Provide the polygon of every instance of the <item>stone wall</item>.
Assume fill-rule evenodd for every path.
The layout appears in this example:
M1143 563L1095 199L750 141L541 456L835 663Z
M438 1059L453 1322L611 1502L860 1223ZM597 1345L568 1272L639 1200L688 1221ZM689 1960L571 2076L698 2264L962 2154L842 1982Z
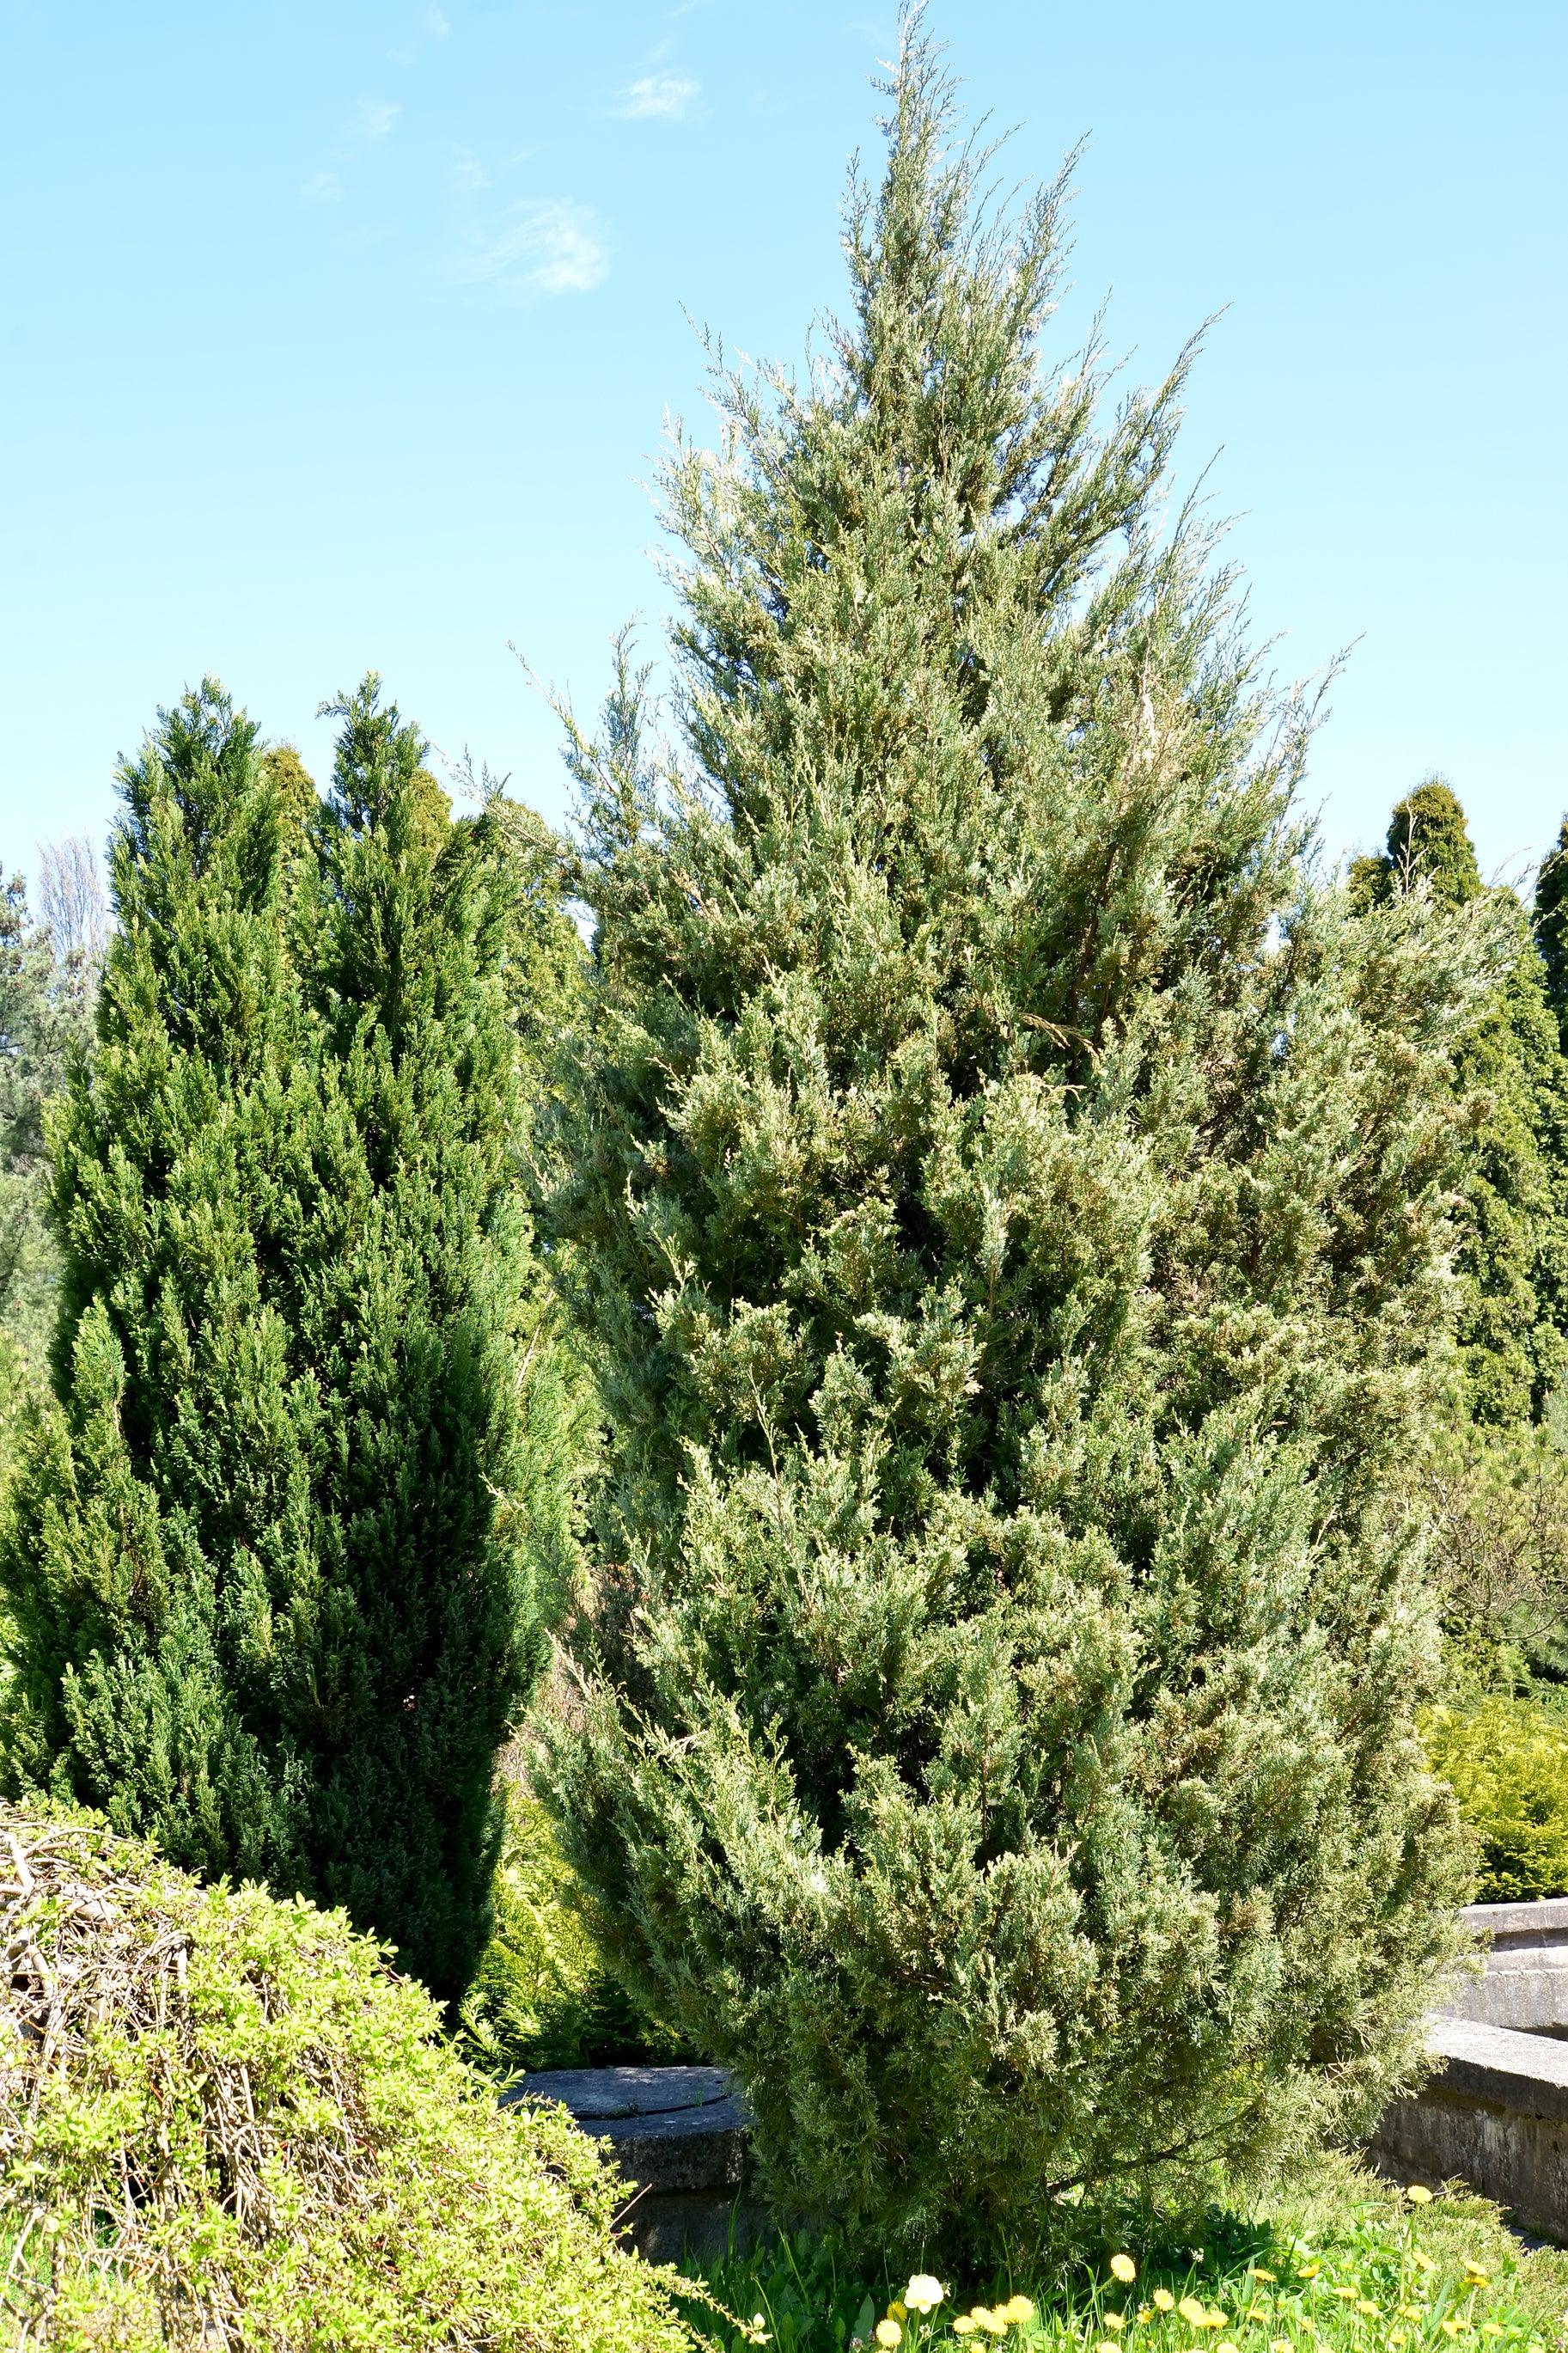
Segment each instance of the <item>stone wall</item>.
M1429 2049L1438 2066L1417 2094L1391 2105L1368 2150L1374 2165L1392 2179L1435 2187L1456 2177L1510 2209L1528 2229L1568 2242L1568 1898L1469 1908L1464 1915L1482 1965L1480 1972L1457 1978L1429 2021Z

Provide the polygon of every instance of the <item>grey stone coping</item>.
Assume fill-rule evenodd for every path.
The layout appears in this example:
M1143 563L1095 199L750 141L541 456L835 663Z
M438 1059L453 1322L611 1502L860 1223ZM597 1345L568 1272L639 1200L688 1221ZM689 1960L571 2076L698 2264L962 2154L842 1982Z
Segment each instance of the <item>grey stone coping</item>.
M538 2072L525 2075L500 2094L502 2105L531 2098L561 2102L583 2128L601 2142L629 2185L642 2192L734 2194L745 2182L750 2117L726 2071L716 2067L625 2068Z
M1568 2121L1568 2042L1437 2012L1428 2019L1428 2051L1444 2063L1426 2087L1426 2092L1460 2096L1551 2121Z
M1539 1900L1470 1905L1459 1914L1461 1923L1489 1951L1489 1959L1512 1950L1540 1950L1568 1946L1568 1896Z
M542 2071L526 2073L501 2094L502 2105L528 2096L563 2104L579 2122L666 2114L710 2106L731 2096L729 2072L717 2066L632 2066Z

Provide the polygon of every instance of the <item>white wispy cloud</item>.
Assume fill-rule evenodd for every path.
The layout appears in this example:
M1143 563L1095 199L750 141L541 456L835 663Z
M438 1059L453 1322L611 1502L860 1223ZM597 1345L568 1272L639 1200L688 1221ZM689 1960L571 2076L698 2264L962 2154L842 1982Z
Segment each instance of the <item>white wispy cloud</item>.
M697 79L668 72L654 72L632 81L622 93L613 111L625 120L660 120L677 121L692 119L700 100L700 84Z
M389 135L400 118L402 108L399 102L362 100L354 111L348 126L350 134L363 141L377 141Z
M447 37L450 31L450 21L440 5L433 5L427 10L425 21L426 30L436 38Z
M465 145L459 144L453 148L450 169L451 185L462 196L483 193L500 186L521 167L533 160L538 151L530 147L517 148L495 159L486 158Z
M302 183L299 191L300 199L302 203L318 205L339 201L343 194L342 184L338 173L324 169L312 174Z
M566 199L553 199L514 210L485 243L458 264L458 274L466 280L496 282L510 290L552 296L593 291L608 275L609 257L599 222L591 208Z

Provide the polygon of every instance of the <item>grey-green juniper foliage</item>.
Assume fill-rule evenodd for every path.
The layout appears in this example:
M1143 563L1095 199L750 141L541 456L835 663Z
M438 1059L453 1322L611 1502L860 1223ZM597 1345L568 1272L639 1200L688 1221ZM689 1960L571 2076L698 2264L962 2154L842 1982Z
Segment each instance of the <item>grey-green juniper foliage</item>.
M346 1908L443 1997L460 1992L486 1938L500 1817L492 1770L539 1662L536 1532L561 1521L551 1496L530 1496L527 1345L541 1286L520 1179L517 1068L509 1008L510 862L490 813L453 825L432 799L419 738L369 682L343 704L332 792L323 802L263 754L255 728L213 684L182 701L125 769L111 869L118 928L106 960L92 1063L78 1068L54 1126L54 1205L65 1261L55 1371L60 1406L36 1434L0 1552L0 1578L16 1631L5 1766L11 1785L54 1787L205 1875L256 1876Z
M650 2006L742 2076L773 2189L871 2240L1017 2244L1064 2187L1247 2162L1364 2117L1418 2050L1424 1988L1461 1885L1450 1797L1426 1772L1411 1719L1434 1669L1428 1613L1379 1496L1422 1405L1447 1306L1440 1198L1452 1141L1443 1044L1476 986L1461 926L1404 902L1362 923L1310 881L1290 809L1306 720L1269 702L1197 522L1160 507L1182 373L1098 428L1099 364L1037 356L1059 264L1059 186L1009 237L985 220L939 65L907 30L879 189L849 213L853 316L809 381L719 379L730 432L717 457L678 441L667 489L687 558L677 639L684 760L659 768L636 676L624 670L602 741L575 744L587 791L584 890L595 913L596 1036L575 1097L577 1175L558 1203L614 1435L598 1507L595 1584L571 1640L579 1676L537 1766L609 1951Z

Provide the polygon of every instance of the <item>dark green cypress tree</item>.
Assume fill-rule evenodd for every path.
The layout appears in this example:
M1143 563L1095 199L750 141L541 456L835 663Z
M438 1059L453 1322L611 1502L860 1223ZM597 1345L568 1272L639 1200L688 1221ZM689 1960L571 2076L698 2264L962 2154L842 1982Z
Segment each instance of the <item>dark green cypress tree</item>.
M646 2001L742 2077L772 2187L863 2235L981 2253L1047 2224L1060 2192L1253 2163L1366 2116L1419 2046L1426 1979L1463 1882L1448 1797L1426 1772L1412 1715L1435 1671L1432 1625L1384 1493L1428 1404L1445 1315L1443 1198L1452 1148L1445 1047L1479 986L1467 927L1409 898L1359 921L1310 879L1292 805L1307 720L1271 704L1194 516L1158 517L1181 375L1096 434L1098 365L1038 356L1058 266L1058 188L1009 237L976 213L976 174L931 54L906 35L883 180L849 216L855 314L811 379L719 377L731 431L717 456L679 443L668 488L689 556L678 630L679 758L657 753L637 681L624 668L603 742L574 739L586 793L584 889L595 912L594 1040L574 1098L575 1172L558 1206L612 1431L589 1604L570 1635L581 1686L538 1768L607 1948Z
M1432 777L1402 800L1393 813L1384 855L1356 861L1351 886L1362 904L1382 903L1420 886L1443 908L1484 907L1501 975L1482 1018L1455 1041L1454 1084L1467 1129L1458 1183L1464 1205L1455 1267L1459 1279L1457 1325L1466 1408L1479 1422L1500 1428L1542 1418L1568 1360L1568 1072L1549 995L1549 972L1515 892L1484 886L1461 805L1447 783Z
M118 929L106 962L95 1057L74 1079L55 1131L55 1201L66 1261L56 1372L61 1408L37 1437L0 1562L16 1631L8 1772L88 1801L201 1872L250 1873L347 1908L443 1995L461 1990L486 1935L499 1818L493 1767L539 1661L519 1414L520 1323L532 1263L518 1169L518 1099L506 994L510 889L493 820L435 821L416 733L379 702L374 680L343 705L333 790L325 804L265 763L254 728L212 684L172 712L121 777L125 808L111 849Z
M1542 861L1537 878L1533 905L1533 931L1545 974L1547 997L1559 1025L1560 1037L1568 1051L1568 818L1564 818L1555 845Z

